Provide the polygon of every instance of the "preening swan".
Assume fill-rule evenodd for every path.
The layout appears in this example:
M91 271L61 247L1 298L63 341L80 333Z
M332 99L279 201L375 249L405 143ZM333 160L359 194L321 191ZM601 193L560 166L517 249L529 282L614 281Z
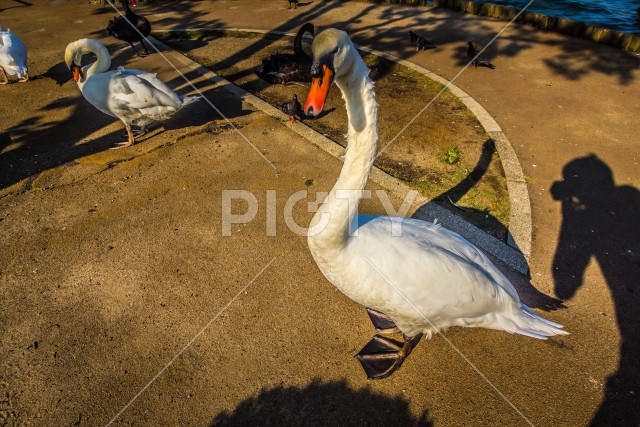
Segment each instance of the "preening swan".
M153 73L120 67L116 70L108 71L111 61L108 51L104 45L95 39L82 39L68 44L65 53L65 61L86 100L102 112L111 116L119 118L125 125L127 131L128 141L117 144L114 148L122 148L135 144L135 137L131 125L141 126L141 131L136 133L138 137L146 132L146 125L154 121L167 119L187 105L199 99L199 97L182 97L173 91ZM94 63L81 67L81 57L91 52L96 55L97 59Z
M9 83L9 76L16 76L19 82L25 82L29 80L28 70L26 65L27 57L27 51L25 45L16 35L12 33L10 29L6 30L0 23L0 68L2 71L4 79L0 84L5 84Z
M357 356L370 379L387 377L399 368L423 334L428 337L451 326L480 327L501 330L541 339L558 334L566 334L561 325L543 319L521 302L515 288L481 251L457 234L435 224L415 219L378 216L357 216L358 205L376 154L377 138L377 104L372 80L368 77L369 71L345 32L329 28L318 35L313 42L312 84L304 108L307 116L317 116L321 111L333 80L344 95L348 116L348 146L342 170L336 183L314 217L308 238L309 248L319 268L328 280L354 301L367 307L372 321L379 331ZM404 343L399 343L385 336L397 332L403 333Z

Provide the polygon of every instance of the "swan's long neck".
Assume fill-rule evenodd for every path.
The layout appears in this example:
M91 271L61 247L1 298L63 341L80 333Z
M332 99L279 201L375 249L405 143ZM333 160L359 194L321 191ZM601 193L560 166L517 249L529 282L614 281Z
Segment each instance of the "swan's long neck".
M129 5L129 0L121 0L121 4L122 4L124 10L127 17L131 16L133 13Z
M341 248L348 242L350 225L357 212L360 199L375 158L378 137L377 128L377 104L374 91L374 83L368 76L369 70L359 56L354 63L354 70L348 73L346 78L335 80L345 99L349 123L348 136L348 145L343 167L336 183L314 217L312 224L327 224L318 234L310 233L309 241L320 248Z
M108 51L104 45L97 43L87 43L83 46L85 51L95 54L97 58L96 61L83 67L82 70L84 78L77 82L81 90L88 79L93 75L107 71L111 64L111 59Z

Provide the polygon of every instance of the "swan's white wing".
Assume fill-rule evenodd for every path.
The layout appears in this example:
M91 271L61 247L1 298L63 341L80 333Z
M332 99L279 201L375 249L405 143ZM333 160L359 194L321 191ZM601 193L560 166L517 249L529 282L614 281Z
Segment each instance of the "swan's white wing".
M181 101L177 95L153 74L138 70L125 70L121 68L112 77L110 86L111 102L114 107L125 111L129 111L133 112L138 111L143 114L158 119L162 119L167 117L176 111L181 108Z
M140 70L134 70L136 69L129 70L119 67L118 70L119 71L126 73L129 75L134 75L141 79L145 81L152 86L157 90L162 92L169 97L175 100L175 102L180 103L181 97L174 92L168 85L158 78L156 73L151 73Z
M520 303L517 293L511 284L487 258L476 248L457 234L437 225L414 219L382 217L366 218L367 222L359 227L357 237L351 238L347 249L349 262L347 275L359 274L360 287L355 288L356 295L348 295L357 301L367 305L373 305L393 318L400 327L404 320L408 323L419 322L422 315L435 324L446 327L455 324L464 325L467 320L505 311L519 310ZM401 235L393 236L399 230ZM351 283L355 277L349 277Z
M94 75L89 78L83 88L83 94L87 100L103 112L117 117L128 123L135 122L147 123L154 120L160 120L168 118L182 107L181 99L153 74L138 70L126 70L120 69Z
M15 75L17 74L19 78L25 77L27 70L26 64L27 56L27 52L26 47L19 38L9 31L0 32L0 65L6 70L8 74Z

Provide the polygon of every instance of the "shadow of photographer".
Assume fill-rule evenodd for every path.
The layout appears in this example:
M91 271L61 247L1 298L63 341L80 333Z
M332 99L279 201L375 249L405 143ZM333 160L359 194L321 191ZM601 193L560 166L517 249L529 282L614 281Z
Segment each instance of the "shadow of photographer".
M553 268L556 295L563 299L571 299L583 284L583 277L591 259L596 258L610 291L615 305L616 315L621 338L619 370L610 376L606 384L604 400L592 421L591 426L631 425L636 426L640 424L640 374L638 359L640 348L640 229L640 192L632 186L616 186L611 168L594 154L570 161L563 169L563 180L554 183L551 190L554 199L562 202L563 221L558 246L554 257Z

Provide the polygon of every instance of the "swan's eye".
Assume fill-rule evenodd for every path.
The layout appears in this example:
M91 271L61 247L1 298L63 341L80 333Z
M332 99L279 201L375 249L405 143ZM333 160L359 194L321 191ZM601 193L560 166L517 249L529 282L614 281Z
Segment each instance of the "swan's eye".
M340 50L339 47L337 47L333 50L332 55L334 55L338 54Z

